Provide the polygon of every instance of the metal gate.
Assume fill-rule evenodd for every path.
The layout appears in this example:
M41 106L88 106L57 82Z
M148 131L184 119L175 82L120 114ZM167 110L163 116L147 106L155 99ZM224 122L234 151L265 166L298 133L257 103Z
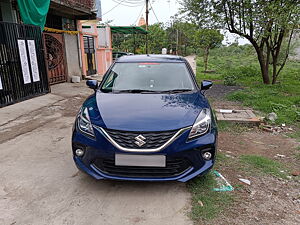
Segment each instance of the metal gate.
M85 36L83 37L84 43L84 50L87 62L87 67L88 65L87 71L87 75L97 74L96 73L95 56L95 50L94 41L94 37L89 36Z
M67 81L67 78L65 68L65 62L64 43L62 34L48 33L44 33L43 36L44 36L45 48L47 67L47 71L50 85Z
M0 22L0 107L1 107L36 96L47 93L49 92L48 77L47 77L42 39L42 35L40 27L28 25L17 24L4 22Z

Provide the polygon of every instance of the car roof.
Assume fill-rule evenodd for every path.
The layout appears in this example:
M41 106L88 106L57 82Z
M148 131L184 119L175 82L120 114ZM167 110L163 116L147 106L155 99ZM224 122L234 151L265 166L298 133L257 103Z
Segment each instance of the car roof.
M186 62L186 61L183 57L179 56L169 55L147 54L149 55L129 55L120 57L116 62L126 62L124 63L131 62Z
M114 54L130 54L127 52L111 52Z

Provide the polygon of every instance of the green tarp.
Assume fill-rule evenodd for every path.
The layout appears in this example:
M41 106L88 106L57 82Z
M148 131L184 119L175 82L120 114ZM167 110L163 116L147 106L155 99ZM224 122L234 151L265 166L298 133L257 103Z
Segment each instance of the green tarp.
M50 4L50 0L18 0L18 6L20 10L21 17L24 24L29 24L33 25L40 26L43 31L44 27L45 24L46 20L46 19Z
M148 32L141 27L133 26L111 26L111 29L112 33L116 33L131 34L147 34Z
M148 31L144 30L142 27L134 26L110 26L111 30L112 33L127 34L148 34ZM97 26L98 28L102 28L106 26Z

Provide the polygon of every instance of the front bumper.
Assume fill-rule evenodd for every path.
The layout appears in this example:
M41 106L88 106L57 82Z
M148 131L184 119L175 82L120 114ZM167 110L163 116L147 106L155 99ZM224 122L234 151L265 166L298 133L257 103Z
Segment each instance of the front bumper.
M73 158L77 167L84 172L97 179L111 179L120 180L143 181L176 181L185 182L199 175L202 175L206 173L213 167L215 159L217 134L215 130L203 136L188 142L186 141L190 130L188 130L183 133L168 146L159 152L153 153L135 153L133 154L153 155L161 154L166 156L167 162L166 168L157 168L141 167L137 168L133 167L124 167L114 166L114 160L115 154L132 154L118 149L110 143L100 131L95 129L95 134L96 138L92 139L84 135L76 129L74 129L72 138ZM213 156L211 160L204 160L202 157L202 151L207 151L211 152ZM81 157L76 156L74 153L77 147L84 148L85 154Z

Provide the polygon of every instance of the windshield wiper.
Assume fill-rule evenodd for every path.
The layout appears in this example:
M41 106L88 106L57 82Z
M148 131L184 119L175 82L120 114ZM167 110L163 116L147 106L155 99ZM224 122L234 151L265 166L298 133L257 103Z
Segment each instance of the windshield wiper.
M112 90L110 89L100 89L102 92L107 93L112 92Z
M114 93L157 93L158 91L151 90L137 89L133 89L129 90L124 90L114 91Z
M111 92L116 93L178 93L192 91L191 89L175 89L162 91L158 90L157 91L153 90L137 89L129 89L127 90L114 90Z
M173 90L162 91L162 93L178 93L192 91L192 89L171 89Z

